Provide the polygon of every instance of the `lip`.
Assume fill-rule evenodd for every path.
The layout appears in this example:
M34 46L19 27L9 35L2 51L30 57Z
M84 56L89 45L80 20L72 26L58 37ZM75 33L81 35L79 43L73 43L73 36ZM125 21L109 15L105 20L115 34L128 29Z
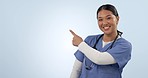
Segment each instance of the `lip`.
M106 31L109 30L111 26L105 26L102 28Z

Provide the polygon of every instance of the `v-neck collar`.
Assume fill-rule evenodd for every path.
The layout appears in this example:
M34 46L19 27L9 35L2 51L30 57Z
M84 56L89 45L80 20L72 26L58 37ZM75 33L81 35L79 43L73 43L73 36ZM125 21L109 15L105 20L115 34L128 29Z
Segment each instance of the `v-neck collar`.
M114 41L104 42L102 39L102 48L109 44L110 43Z
M103 52L107 51L110 47L112 45L113 41L112 41L104 46L105 47L101 47L103 46L103 40L102 36L99 40L99 41L96 47L97 49L98 50L102 52ZM122 38L120 36L116 39L119 40L117 39Z

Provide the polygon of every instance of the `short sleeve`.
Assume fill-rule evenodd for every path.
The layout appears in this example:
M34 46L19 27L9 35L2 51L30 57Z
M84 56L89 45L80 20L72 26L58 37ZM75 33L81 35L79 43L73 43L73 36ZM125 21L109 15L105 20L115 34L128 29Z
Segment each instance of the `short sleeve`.
M84 56L84 55L81 51L77 50L74 54L76 58L77 59L82 62L83 62Z
M120 40L120 38L116 43L116 45L110 49L106 51L111 54L118 64L119 66L119 68L123 68L128 62L131 58L131 55L132 47L131 43L130 43L127 41L123 39Z
M83 62L84 56L84 55L81 51L77 50L74 54L77 59L82 62ZM95 40L92 39L95 39L94 36L89 36L85 38L84 42L86 42L89 46L93 46L89 43L91 43ZM96 35L96 37L97 37L97 36Z

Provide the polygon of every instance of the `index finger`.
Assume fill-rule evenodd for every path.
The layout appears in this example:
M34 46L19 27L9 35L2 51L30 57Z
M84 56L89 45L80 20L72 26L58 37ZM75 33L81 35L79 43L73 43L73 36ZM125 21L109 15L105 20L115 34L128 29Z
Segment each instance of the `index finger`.
M71 30L69 30L73 36L77 36L77 34L76 34Z

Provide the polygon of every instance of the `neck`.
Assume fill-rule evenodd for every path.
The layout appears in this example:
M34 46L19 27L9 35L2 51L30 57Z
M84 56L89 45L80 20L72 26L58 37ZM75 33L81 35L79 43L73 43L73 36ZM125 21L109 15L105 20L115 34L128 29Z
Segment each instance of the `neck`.
M116 38L117 34L117 32L110 34L104 34L103 39L104 42L108 42L112 41Z

